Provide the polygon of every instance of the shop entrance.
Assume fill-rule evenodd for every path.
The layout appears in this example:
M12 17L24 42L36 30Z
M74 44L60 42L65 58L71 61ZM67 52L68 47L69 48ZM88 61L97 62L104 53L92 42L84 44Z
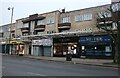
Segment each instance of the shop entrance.
M31 55L31 46L29 46L29 55Z
M39 49L40 49L39 52L40 50L40 55L43 56L44 56L44 48L42 44Z

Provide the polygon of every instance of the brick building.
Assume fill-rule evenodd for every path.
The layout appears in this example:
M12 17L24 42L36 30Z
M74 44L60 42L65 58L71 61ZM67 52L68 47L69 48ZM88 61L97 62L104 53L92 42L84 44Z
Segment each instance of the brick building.
M62 11L57 10L55 11L39 14L37 14L29 15L28 17L16 20L15 33L15 38L17 38L16 40L23 42L24 48L24 54L28 55L28 54L32 55L41 56L64 56L69 52L71 52L74 58L75 57L79 57L84 56L89 58L90 57L94 57L95 55L95 58L100 57L98 58L111 57L109 58L113 57L112 48L112 40L107 33L103 30L99 29L96 27L97 23L98 23L97 16L101 12L105 12L106 9L104 8L109 8L110 6L110 4L106 5L105 5L93 7L77 10L71 11L67 11L64 9L62 9ZM99 22L99 23L103 23L101 22Z

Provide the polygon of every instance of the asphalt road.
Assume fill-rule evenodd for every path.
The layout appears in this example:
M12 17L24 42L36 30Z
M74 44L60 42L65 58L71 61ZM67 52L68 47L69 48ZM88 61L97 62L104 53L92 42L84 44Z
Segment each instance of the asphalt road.
M5 76L118 76L118 69L116 68L105 67L97 66L84 65L76 64L65 63L59 62L49 61L43 60L39 60L27 58L20 56L22 57L16 56L18 57L14 56L3 56L2 61L2 75Z

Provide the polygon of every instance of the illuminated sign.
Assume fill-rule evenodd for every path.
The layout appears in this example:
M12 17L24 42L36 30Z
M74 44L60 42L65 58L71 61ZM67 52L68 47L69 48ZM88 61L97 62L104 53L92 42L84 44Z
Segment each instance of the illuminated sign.
M89 36L87 37L80 37L79 42L82 44L95 43L108 43L112 41L112 40L110 36Z

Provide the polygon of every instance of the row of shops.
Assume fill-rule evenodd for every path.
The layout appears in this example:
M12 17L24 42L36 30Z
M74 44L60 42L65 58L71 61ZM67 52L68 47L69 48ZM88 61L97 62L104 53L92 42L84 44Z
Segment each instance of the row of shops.
M96 36L90 36L74 37L63 37L50 39L46 39L34 40L32 41L31 50L31 55L40 56L62 57L66 56L69 53L71 53L73 57L78 57L78 58L82 57L89 58L113 58L114 52L113 43L111 37L107 35L103 35L99 36L98 35Z
M1 52L3 53L10 54L18 54L16 55L20 54L24 54L24 44L21 42L19 42L15 40L10 40L9 42L7 41L3 41L5 42L1 44L1 50L2 48Z
M24 42L23 44L23 48L25 50L23 50L25 55L44 56L53 57L63 57L67 55L69 53L71 53L73 57L77 57L82 58L82 57L89 58L113 58L114 54L113 42L110 36L106 35L101 35L91 36L93 35L89 36L73 37L68 37L52 38L54 39L50 38L46 39L32 40L32 42ZM20 50L20 49L21 48L17 49Z
M103 36L87 36L77 37L71 38L73 37L63 38L57 38L53 40L54 51L53 55L56 56L64 56L69 52L71 52L72 56L75 57L79 57L83 58L81 57L90 58L113 58L114 50L113 52L112 40L110 36L105 35Z

